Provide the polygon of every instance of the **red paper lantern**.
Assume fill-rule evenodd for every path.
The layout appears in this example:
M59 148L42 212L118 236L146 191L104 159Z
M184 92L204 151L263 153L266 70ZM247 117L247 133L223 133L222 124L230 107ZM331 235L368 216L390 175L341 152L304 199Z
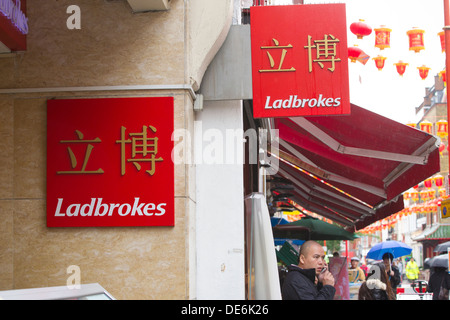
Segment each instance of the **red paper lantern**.
M439 151L442 157L442 154L445 149L445 144L443 143L441 143L439 147Z
M351 62L355 63L358 58L362 52L362 50L355 45L353 47L349 47L348 50L348 56L351 61Z
M424 39L423 35L425 31L421 29L413 28L413 29L408 31L407 34L409 38L409 50L414 51L417 53L425 49L424 44Z
M444 137L448 136L448 123L447 121L442 119L436 122L437 128L437 134L440 138L444 138Z
M380 72L382 70L385 64L385 60L388 58L379 55L378 56L373 58L373 59L375 62L376 66Z
M434 199L436 195L436 191L435 190L430 188L431 189L426 190L428 191L428 195L429 199Z
M365 23L363 19L360 19L359 22L355 22L350 25L350 28L351 32L357 36L357 39L363 39L364 36L367 36L371 34L372 32L372 28Z
M376 28L374 29L375 33L375 47L380 48L378 49L383 50L386 48L390 48L390 33L392 30L383 26L380 27L382 28Z
M424 180L424 186L427 188L431 188L432 186L433 178L428 178Z
M443 186L444 180L443 176L439 174L434 177L434 181L437 188L438 186L438 188Z
M445 33L446 32L442 31L438 33L438 35L440 38L441 48L442 52L445 52Z
M395 67L396 66L397 71L401 77L402 75L403 77L403 75L406 70L406 66L408 66L408 63L404 63L404 62L400 60L398 63L394 63Z
M432 134L432 123L428 121L424 120L426 121L423 121L419 123L420 129L421 130L426 132L430 134Z
M429 194L428 190L422 190L424 191L420 191L420 199L423 200L428 200L429 198Z
M419 74L423 81L424 80L427 78L430 68L425 66L425 65L420 66L422 67L417 67L418 71L419 69Z

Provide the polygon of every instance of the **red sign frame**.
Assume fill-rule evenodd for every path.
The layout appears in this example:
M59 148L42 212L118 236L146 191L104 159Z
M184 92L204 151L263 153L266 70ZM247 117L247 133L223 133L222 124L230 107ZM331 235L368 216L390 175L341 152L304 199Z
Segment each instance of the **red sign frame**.
M174 119L174 97L165 97L145 98L130 98L66 99L47 101L47 227L106 227L129 226L174 226L174 164L172 160Z
M251 38L252 60L253 96L253 110L255 118L269 117L282 117L324 115L337 115L350 114L347 32L345 4L314 4L309 5L275 6L251 7Z

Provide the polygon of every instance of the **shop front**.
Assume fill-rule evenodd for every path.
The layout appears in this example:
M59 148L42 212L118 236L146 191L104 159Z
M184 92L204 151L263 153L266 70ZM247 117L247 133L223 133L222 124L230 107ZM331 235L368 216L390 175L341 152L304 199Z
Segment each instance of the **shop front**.
M202 227L196 220L197 201L195 164L186 160L194 155L193 146L183 136L194 135L194 105L199 103L197 94L205 69L224 40L232 21L233 1L222 1L218 4L207 1L78 1L75 7L72 1L4 1L0 2L0 38L4 54L0 54L0 203L1 230L0 243L0 291L97 283L116 299L197 299L201 288L197 283L204 275L197 276L202 263L197 262L196 231ZM27 24L26 45L7 31L13 28L16 35L25 20ZM228 276L233 269L226 260L218 262L217 274ZM234 245L235 250L225 250L224 257L242 256L242 246ZM6 29L2 22L10 21ZM162 8L151 7L158 3Z
M279 284L268 203L272 202L271 184L276 179L290 180L291 200L332 220L352 232L403 208L401 192L439 170L436 137L390 121L351 104L345 82L347 63L345 35L325 30L318 36L305 39L305 43L290 43L285 34L259 35L264 44L256 45L261 64L252 71L252 37L250 25L230 25L240 8L235 1L156 1L165 7L159 11L134 13L143 1L83 1L80 5L81 19L80 29L67 28L69 1L27 3L28 33L26 51L8 53L0 58L0 143L4 151L0 158L0 214L2 219L0 245L0 291L20 289L96 283L117 299L280 299ZM279 76L299 78L298 85L309 87L308 96L276 90L300 90L279 84L272 93L264 80L275 81ZM292 47L299 48L307 63L293 66ZM316 57L325 42L333 57ZM382 137L387 130L396 134L395 145L390 137ZM322 92L317 92L311 80L318 86L327 83ZM309 114L295 114L295 110L307 110Z

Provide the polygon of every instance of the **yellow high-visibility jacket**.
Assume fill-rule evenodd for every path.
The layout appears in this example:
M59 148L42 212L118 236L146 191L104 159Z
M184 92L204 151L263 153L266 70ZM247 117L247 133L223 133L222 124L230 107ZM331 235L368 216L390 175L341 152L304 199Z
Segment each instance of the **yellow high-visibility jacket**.
M413 279L418 279L419 272L419 268L415 261L409 261L406 266L406 275L408 279L415 280Z

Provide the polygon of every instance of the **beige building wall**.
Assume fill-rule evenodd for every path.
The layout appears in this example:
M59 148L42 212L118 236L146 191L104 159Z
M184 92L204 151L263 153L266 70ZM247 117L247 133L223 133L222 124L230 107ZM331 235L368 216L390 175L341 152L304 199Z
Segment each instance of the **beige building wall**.
M172 0L170 11L133 14L126 0L121 1L88 0L36 1L27 2L27 13L29 20L28 50L22 53L0 55L0 290L6 290L52 286L64 286L69 276L66 269L72 265L80 266L82 283L98 282L117 299L195 299L195 290L191 288L195 274L195 168L191 165L175 165L175 227L97 228L46 228L46 99L146 96L175 96L175 129L193 130L193 88L198 87L207 65L221 44L221 39L228 32L232 1ZM67 6L77 4L81 10L81 30L69 30L65 24L70 15L66 13ZM192 31L198 29L203 16L217 16L210 28L210 35Z

